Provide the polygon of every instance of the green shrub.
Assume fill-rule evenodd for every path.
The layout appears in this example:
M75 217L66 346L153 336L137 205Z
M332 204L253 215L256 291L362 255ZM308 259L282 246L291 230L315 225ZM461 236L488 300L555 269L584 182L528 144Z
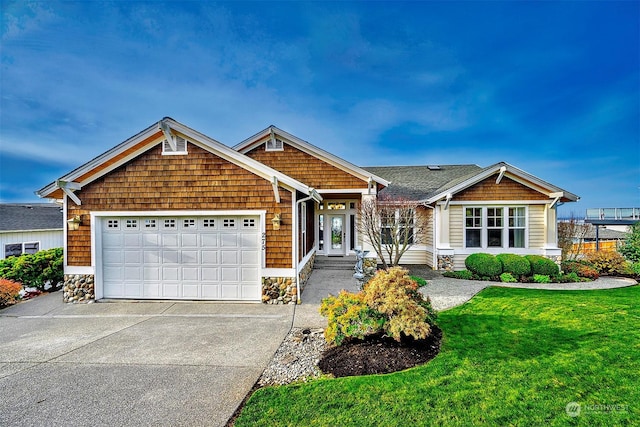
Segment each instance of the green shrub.
M596 269L591 266L586 262L576 261L563 261L562 264L562 270L566 273L575 273L577 276L590 279L591 280L595 280L599 278L599 275Z
M468 256L465 260L465 265L467 269L479 276L496 277L502 273L502 263L493 255L485 253L475 253Z
M10 305L14 304L19 298L19 293L22 288L21 284L8 279L0 278L0 308Z
M619 274L628 274L629 270L626 259L619 253L614 251L596 251L598 252L589 253L586 257L587 261L591 263L598 272L600 274L614 275Z
M500 274L500 278L501 282L506 283L515 283L519 281L514 277L512 273L508 272L507 272Z
M549 275L538 274L534 274L533 279L535 283L551 283L551 279Z
M497 255L496 257L501 263L503 272L512 273L515 277L523 276L527 276L531 274L531 266L529 261L524 257L519 255L506 253Z
M581 281L580 277L574 272L570 272L572 273L562 274L558 277L558 281L562 283L570 283L581 282Z
M531 273L534 275L539 274L537 275L557 276L559 273L559 268L557 264L551 260L545 257L538 255L526 255L525 258L530 262L531 268Z
M444 275L442 276L454 278L458 279L471 280L473 279L473 274L471 271L467 270L461 270L457 271L448 271L442 274Z
M416 276L410 276L410 279L414 281L418 284L418 287L422 287L427 285L427 281L424 278Z
M406 337L422 340L431 334L431 326L435 324L436 313L431 306L430 300L423 297L418 290L418 283L407 274L407 270L397 267L381 270L357 293L342 291L337 297L333 296L323 299L319 312L328 319L328 326L325 330L325 340L340 346L346 338L357 338L362 339L370 335L383 334L399 341Z
M0 260L0 277L19 282L28 287L34 287L42 291L47 283L51 285L53 290L57 290L63 281L64 276L63 269L63 252L62 248L55 248L53 249L40 251L34 254L27 254L16 257L11 257L4 260Z
M631 232L619 250L622 255L628 260L633 263L637 263L640 262L640 222L637 222L631 226Z
M431 334L431 325L435 325L436 313L432 307L429 298L425 299L419 292L417 283L410 279L405 269L398 267L394 267L387 270L380 270L363 288L364 300L368 306L384 316L385 321L382 326L384 334L399 341L404 337L411 337L415 339L423 339Z
M364 302L362 293L356 294L343 290L336 296L330 296L322 300L320 309L320 313L328 319L328 327L324 330L325 339L329 342L340 346L346 338L357 338L362 339L367 335L376 333L382 329L383 317Z

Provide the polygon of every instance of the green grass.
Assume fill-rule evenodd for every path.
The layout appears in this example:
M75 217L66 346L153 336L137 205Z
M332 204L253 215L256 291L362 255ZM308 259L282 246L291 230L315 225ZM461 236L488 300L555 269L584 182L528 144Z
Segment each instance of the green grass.
M550 291L488 287L465 305L440 313L439 324L445 333L440 355L426 365L394 374L319 380L308 383L260 389L250 398L235 426L346 426L497 425L503 426L572 425L594 426L639 425L640 414L640 286L619 289L591 291ZM565 408L569 402L580 402L582 411L578 417L568 417ZM596 405L623 405L617 407Z

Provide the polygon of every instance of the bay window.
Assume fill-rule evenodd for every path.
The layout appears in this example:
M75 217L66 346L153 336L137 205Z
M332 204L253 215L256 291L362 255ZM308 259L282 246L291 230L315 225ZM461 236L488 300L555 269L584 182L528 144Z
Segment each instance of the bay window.
M512 207L490 206L487 207L468 207L464 208L464 226L465 248L526 248L526 207Z

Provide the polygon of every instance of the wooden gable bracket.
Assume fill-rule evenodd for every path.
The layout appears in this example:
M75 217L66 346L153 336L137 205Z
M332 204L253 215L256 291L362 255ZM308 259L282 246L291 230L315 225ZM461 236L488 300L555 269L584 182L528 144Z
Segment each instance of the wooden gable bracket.
M278 186L278 180L276 176L273 176L272 179L272 185L276 203L280 203L280 198Z
M507 167L506 166L502 166L499 171L500 171L499 175L496 180L496 184L500 184L501 181L507 169Z
M447 210L449 206L449 204L453 197L452 193L448 193L446 196L444 208L444 210Z
M173 151L177 151L177 148L176 141L171 133L171 131L169 125L163 120L159 121L159 126L163 133L170 146Z
M549 209L553 208L564 195L564 192L557 192L553 193L550 193L549 196L551 199L552 197L554 198L553 202L549 205Z
M81 200L72 192L78 190L82 188L80 184L75 182L70 182L59 180L56 182L56 186L60 189L72 200L78 205L82 204Z

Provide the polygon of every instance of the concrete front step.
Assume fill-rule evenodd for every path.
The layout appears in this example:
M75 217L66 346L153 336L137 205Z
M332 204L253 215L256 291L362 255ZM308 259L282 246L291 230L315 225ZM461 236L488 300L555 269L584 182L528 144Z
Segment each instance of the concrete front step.
M345 257L338 257L318 256L315 258L314 269L344 270L353 270L355 266L356 260L355 256Z

